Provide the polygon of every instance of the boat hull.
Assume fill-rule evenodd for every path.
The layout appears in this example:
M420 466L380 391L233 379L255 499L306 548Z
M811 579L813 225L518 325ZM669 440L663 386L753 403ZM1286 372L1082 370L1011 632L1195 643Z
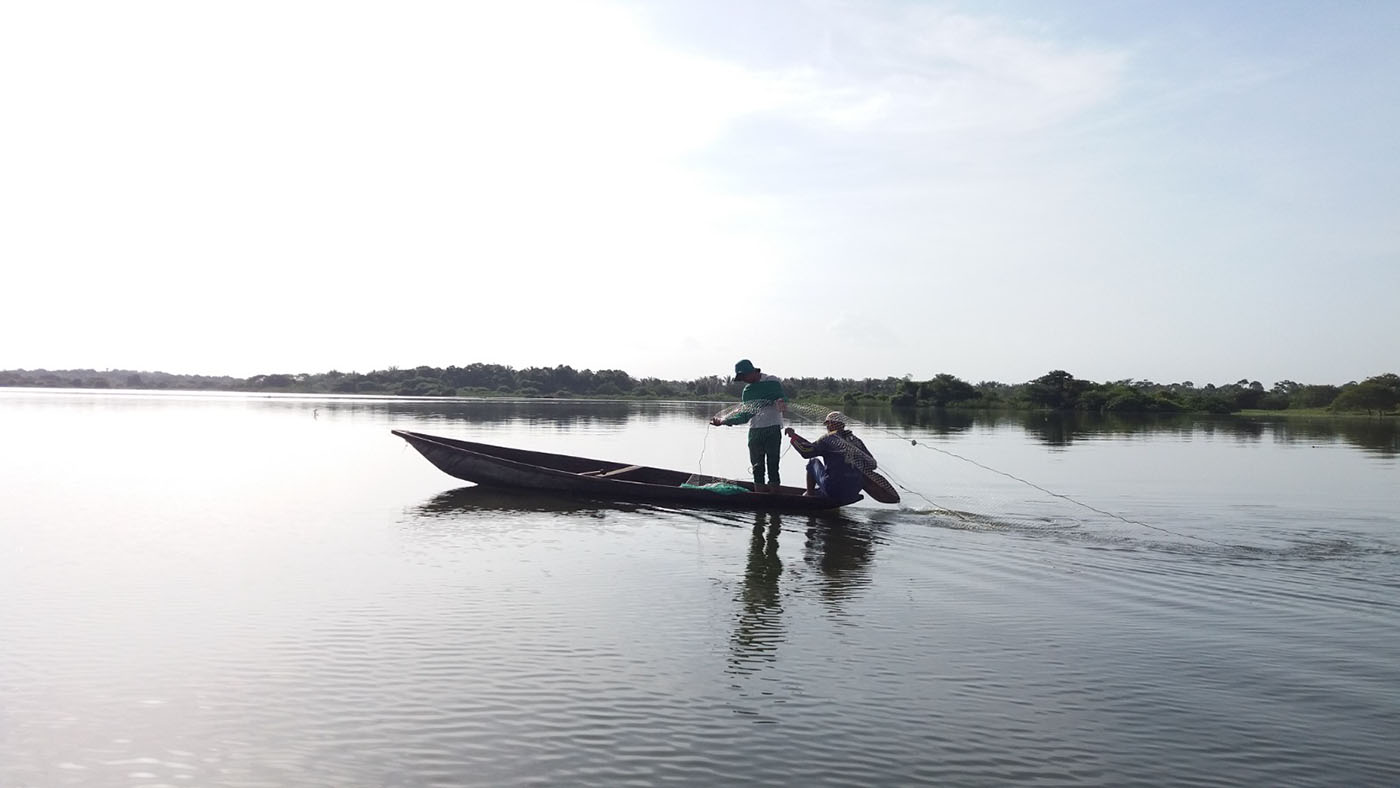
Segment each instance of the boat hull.
M801 488L781 487L774 493L754 493L752 482L725 480L728 484L744 488L744 492L725 494L708 490L681 486L692 477L686 472L566 455L509 448L401 430L392 430L440 470L456 478L483 486L543 491L600 500L651 502L684 507L773 511L818 511L838 508L841 504L824 496L807 496Z

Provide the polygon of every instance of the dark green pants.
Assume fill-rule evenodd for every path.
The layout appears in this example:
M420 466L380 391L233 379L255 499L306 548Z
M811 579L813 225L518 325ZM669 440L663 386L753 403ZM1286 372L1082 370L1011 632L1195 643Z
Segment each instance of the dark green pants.
M779 463L781 448L782 428L778 424L770 427L750 428L748 435L748 445L754 484L759 485L765 484L765 464L769 482L775 486L780 484Z

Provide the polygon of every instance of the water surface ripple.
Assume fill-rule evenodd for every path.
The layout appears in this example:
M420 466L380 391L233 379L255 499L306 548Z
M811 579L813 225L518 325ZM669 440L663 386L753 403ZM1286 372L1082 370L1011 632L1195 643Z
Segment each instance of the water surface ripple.
M910 785L1400 785L1400 523L1395 461L1364 448L1321 455L1223 433L1098 434L1087 448L1048 453L1017 424L998 423L956 439L958 450L1060 484L1165 531L1014 495L989 478L987 490L892 444L871 444L905 481L958 499L961 512L862 505L820 516L686 511L464 489L387 435L393 426L691 468L701 448L717 462L742 461L742 433L706 433L703 406L602 405L569 419L556 403L492 406L476 421L469 406L383 401L0 393L0 425L11 437L0 457L5 486L0 511L0 786L10 786ZM1190 467L1149 482L1117 469L1183 454ZM1306 495L1293 480L1326 459L1327 471ZM198 426L203 451L184 440Z

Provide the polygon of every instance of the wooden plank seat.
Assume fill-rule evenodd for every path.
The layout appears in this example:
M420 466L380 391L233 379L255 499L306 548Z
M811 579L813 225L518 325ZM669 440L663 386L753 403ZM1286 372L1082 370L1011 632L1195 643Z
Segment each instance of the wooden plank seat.
M642 468L644 466L636 465L628 466L599 474L600 477L614 477L626 474Z
M586 476L592 476L600 478L609 478L619 476L642 468L645 466L635 465L631 465L615 469L608 471L598 470L582 471L577 475Z

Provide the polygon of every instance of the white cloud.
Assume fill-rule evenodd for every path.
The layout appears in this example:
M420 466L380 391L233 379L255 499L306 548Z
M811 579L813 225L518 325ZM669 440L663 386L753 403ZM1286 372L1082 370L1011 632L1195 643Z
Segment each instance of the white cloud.
M1071 50L998 20L977 18L932 7L862 4L791 5L792 15L810 15L793 24L810 38L802 57L750 63L754 81L768 83L759 93L770 100L761 112L800 118L847 133L901 134L967 132L1020 133L1062 120L1114 98L1129 59L1124 49Z
M621 367L635 373L684 377L728 368L736 355L769 352L772 367L841 375L951 372L973 378L1075 365L1063 345L1007 342L1005 336L1037 335L1036 305L1076 303L1083 292L1170 316L1201 271L1233 265L1244 282L1262 257L1297 273L1318 253L1385 261L1395 247L1387 189L1383 109L1363 125L1311 112L1288 53L1222 52L1232 39L1180 41L1153 28L1070 36L1085 26L1068 10L995 18L976 6L868 2L752 3L696 3L276 3L10 4L0 8L0 99L12 121L0 126L0 253L12 298L0 318L6 336L43 326L31 342L0 348L0 366L142 366L233 374L475 361ZM1093 305L1060 318L1080 353L1125 358L1121 336L1095 334ZM1307 124L1252 123L1251 113L1293 106ZM1369 168L1346 160L1355 143L1369 151ZM829 309L834 299L847 317L828 335ZM817 340L852 348L833 363ZM1134 285L1174 274L1154 295ZM1364 98L1366 81L1344 84Z

